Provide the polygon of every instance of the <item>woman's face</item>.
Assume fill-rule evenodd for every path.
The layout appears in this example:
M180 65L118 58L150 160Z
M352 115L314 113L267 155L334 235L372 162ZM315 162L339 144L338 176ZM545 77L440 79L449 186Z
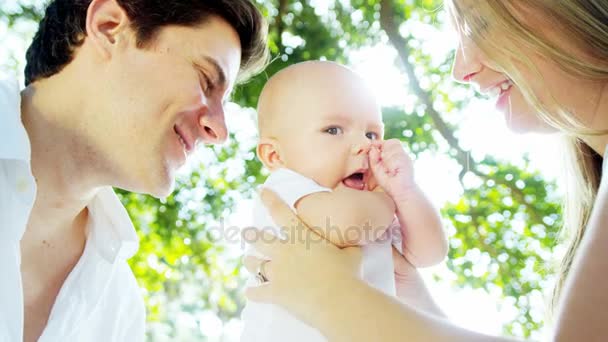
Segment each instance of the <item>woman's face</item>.
M515 132L550 132L558 130L541 118L535 109L525 98L520 87L512 82L510 76L485 55L468 36L461 33L459 46L456 53L453 68L453 76L457 81L476 85L482 93L495 99L497 110L503 113L508 127ZM536 53L529 53L524 56L536 67L538 73L521 62L514 63L532 92L544 107L555 113L559 107L573 114L579 121L589 128L602 128L596 117L598 102L605 84L575 76L563 70L556 62ZM586 54L569 41L567 36L554 25L543 19L541 14L534 15L529 9L514 13L551 42L559 43L561 47L584 59ZM509 32L493 32L492 37L506 36ZM488 29L493 30L492 23L488 23Z

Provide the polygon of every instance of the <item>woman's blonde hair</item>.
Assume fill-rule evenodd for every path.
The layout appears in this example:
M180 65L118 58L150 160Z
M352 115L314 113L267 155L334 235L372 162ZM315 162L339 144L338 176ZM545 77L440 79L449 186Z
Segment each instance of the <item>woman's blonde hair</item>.
M570 269L576 251L584 234L600 181L602 158L580 139L580 135L596 135L608 133L587 127L572 113L562 107L554 97L542 103L520 71L522 65L538 79L543 77L527 55L534 54L542 56L552 61L564 71L586 79L608 82L608 0L570 0L566 1L548 0L445 0L445 4L461 34L468 36L481 52L507 75L518 87L526 99L537 111L540 117L550 124L562 130L568 147L566 152L568 159L566 163L567 177L563 215L562 237L568 241L567 250L560 267L559 274L551 305L554 312L563 286ZM534 14L534 20L547 23L584 54L584 58L563 47L560 42L549 39L532 26L523 18L531 18L530 14Z

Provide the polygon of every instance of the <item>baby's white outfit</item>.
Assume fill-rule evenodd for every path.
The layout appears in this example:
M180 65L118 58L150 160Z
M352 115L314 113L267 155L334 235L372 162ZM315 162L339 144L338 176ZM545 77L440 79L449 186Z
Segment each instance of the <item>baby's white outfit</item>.
M300 321L279 306L253 302L249 301L240 315L244 324L240 342L318 342L327 341L318 330ZM402 253L401 243L402 239L399 225L396 221L387 229L382 237L377 240L362 247L363 257L362 273L364 279L371 285L389 295L395 295L394 269L392 254L392 244ZM270 175L263 186L273 191L295 211L295 204L302 198L308 195L319 192L329 192L333 190L321 186L312 180L289 169L279 169ZM254 227L261 229L276 236L280 236L280 230L277 228L267 210L258 198L255 203L254 210ZM263 257L248 245L246 254ZM252 276L249 285L256 284L256 279Z

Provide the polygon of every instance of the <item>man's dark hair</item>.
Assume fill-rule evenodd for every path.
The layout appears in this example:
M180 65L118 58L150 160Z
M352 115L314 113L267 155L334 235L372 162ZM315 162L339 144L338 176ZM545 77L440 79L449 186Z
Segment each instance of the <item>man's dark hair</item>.
M132 29L136 32L137 46L143 48L153 41L160 28L172 25L191 27L202 24L212 16L221 17L234 28L240 38L241 50L241 67L239 79L242 80L260 71L267 64L268 54L266 40L267 30L266 23L260 12L250 0L115 0L125 11L130 19ZM25 83L27 85L39 79L48 77L59 72L72 60L75 49L83 43L86 33L86 15L91 0L52 0L47 7L45 15L39 24L39 28L26 54Z

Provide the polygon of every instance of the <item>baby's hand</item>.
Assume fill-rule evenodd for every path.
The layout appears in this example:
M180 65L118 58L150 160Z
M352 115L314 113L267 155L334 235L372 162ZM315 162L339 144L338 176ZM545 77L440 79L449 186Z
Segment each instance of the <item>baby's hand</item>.
M376 181L396 202L407 199L409 192L415 188L414 177L413 163L401 144L400 140L394 139L383 141L374 141L370 150L369 155L370 168Z

